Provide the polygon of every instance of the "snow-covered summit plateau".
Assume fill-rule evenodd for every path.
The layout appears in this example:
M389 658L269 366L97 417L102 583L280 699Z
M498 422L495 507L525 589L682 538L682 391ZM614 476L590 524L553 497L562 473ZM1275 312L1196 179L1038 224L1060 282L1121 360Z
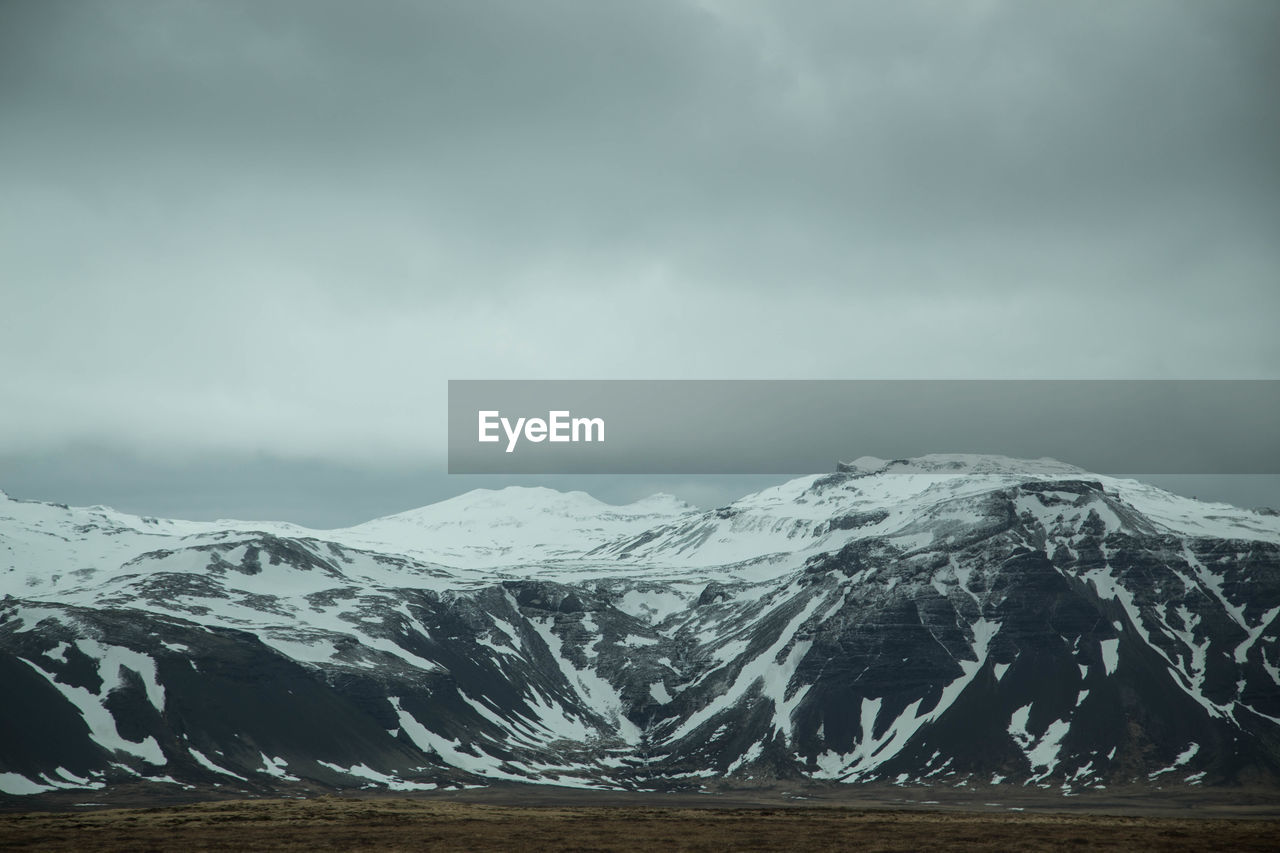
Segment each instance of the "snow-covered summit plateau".
M1098 476L1058 461L933 454L912 460L859 459L704 512L665 494L620 507L539 487L480 491L348 528L322 531L273 522L186 522L0 498L0 793L15 796L70 788L173 785L249 792L374 786L405 790L505 781L631 789L699 788L718 780L1052 785L1069 791L1137 780L1167 785L1280 781L1280 516L1180 497L1136 481Z

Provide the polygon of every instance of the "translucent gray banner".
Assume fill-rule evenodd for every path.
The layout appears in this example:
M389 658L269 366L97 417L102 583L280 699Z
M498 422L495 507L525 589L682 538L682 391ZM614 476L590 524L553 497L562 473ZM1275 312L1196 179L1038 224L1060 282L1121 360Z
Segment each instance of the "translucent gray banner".
M1280 380L453 380L449 382L449 473L558 474L801 474L833 470L837 461L868 455L892 460L932 453L985 453L1028 458L1050 457L1103 474L1280 474Z

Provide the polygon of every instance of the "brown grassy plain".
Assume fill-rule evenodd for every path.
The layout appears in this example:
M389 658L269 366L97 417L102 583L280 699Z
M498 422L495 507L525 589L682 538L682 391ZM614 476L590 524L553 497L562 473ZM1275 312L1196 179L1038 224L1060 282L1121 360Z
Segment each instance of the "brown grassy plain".
M1203 850L1280 851L1280 821L1270 819L1173 817L1160 815L1117 816L1087 813L986 813L908 809L862 809L840 806L802 807L696 808L677 806L518 806L424 800L321 797L302 800L237 800L156 807L54 813L38 812L0 814L0 850L43 851L413 851L527 850L532 851L761 851L1050 850L1197 851Z

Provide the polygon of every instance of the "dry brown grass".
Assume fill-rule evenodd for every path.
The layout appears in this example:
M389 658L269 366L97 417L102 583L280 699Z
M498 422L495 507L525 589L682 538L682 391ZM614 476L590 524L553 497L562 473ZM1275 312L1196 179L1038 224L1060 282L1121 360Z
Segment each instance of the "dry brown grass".
M324 797L310 800L228 801L156 808L114 809L90 812L0 814L0 849L54 851L242 850L249 851L413 851L430 850L639 851L643 850L736 851L1068 850L1178 851L1189 850L1277 851L1280 847L1280 822L1270 820L1108 816L1088 814L1010 814L809 808L703 809L671 807L520 807L383 799L367 800Z

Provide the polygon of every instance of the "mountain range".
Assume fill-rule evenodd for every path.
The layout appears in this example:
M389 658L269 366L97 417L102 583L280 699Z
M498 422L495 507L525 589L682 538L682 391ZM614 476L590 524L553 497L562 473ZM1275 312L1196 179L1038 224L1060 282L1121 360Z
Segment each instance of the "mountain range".
M367 788L406 791L517 783L623 790L702 790L716 785L897 784L1038 786L1068 793L1127 783L1222 785L1280 783L1280 515L1180 497L1140 482L1096 475L1057 461L933 454L910 460L861 459L704 511L662 494L623 507L543 488L483 490L346 529L313 530L286 523L177 521L0 497L0 795L15 799L51 791L122 787L251 794Z

